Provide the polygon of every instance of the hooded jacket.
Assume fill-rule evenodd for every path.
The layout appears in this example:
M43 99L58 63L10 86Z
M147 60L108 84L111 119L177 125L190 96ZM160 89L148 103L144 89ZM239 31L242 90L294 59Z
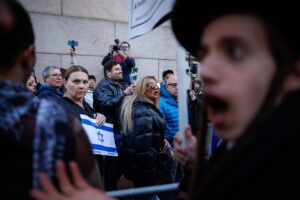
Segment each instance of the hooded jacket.
M160 89L160 97L159 106L161 110L166 121L166 125L165 134L166 138L172 146L175 134L178 132L179 128L178 119L179 121L178 114L178 104L176 101L170 94L167 90L165 86L166 85L162 85Z

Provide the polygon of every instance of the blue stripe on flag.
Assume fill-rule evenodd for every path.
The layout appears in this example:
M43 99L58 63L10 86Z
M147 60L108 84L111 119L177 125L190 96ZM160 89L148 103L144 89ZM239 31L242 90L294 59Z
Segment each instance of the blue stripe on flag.
M113 128L106 126L102 125L104 126L98 126L90 121L86 119L81 119L81 122L84 124L92 126L98 129L105 130L103 131L113 132Z
M117 152L116 148L101 146L103 145L92 144L92 148L97 150L101 150L113 153L117 153Z

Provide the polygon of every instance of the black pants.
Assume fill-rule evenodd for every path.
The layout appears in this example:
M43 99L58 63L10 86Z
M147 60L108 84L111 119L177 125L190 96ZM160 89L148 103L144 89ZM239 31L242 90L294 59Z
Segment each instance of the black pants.
M123 172L122 167L122 163L120 158L118 157L104 156L104 159L103 156L98 156L98 160L97 158L102 173L101 173L104 180L104 187L106 191L118 190L117 189L117 184Z

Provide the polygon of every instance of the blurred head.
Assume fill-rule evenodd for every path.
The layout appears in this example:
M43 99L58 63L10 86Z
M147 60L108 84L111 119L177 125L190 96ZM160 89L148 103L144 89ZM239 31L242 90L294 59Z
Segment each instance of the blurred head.
M200 92L202 89L202 81L198 79L197 79L193 81L193 89L198 92Z
M26 84L27 89L32 92L36 92L37 88L35 87L37 87L37 83L35 78L34 75L30 75L30 76L27 81Z
M84 97L87 92L89 86L88 79L88 71L83 67L78 65L74 65L66 69L64 76L64 82L65 92L64 96L68 97L69 98L75 102L82 102Z
M12 14L5 1L4 0L0 0L0 25L1 29L6 30L8 30L12 28L14 22Z
M169 76L174 75L174 71L170 69L163 71L162 76L164 84L166 81L169 77Z
M166 81L166 88L167 90L173 98L177 99L178 95L178 79L176 75L170 75L168 79Z
M193 31L186 31L185 26L183 22L193 18L193 12L196 1L187 1L179 0L176 5L172 22L174 33L184 47L197 57L201 64L199 73L204 85L203 91L205 103L209 118L213 123L215 127L217 135L226 140L234 140L239 139L244 132L261 116L269 110L278 105L287 94L299 89L300 83L298 74L300 70L299 63L300 43L299 34L292 24L296 24L296 20L298 19L297 12L290 12L283 17L279 17L276 10L261 9L261 5L254 7L246 2L225 1L219 8L214 10L208 9L211 13L202 13L200 17L196 17L199 21L197 30ZM282 6L288 5L292 11L292 6L287 3ZM186 8L192 9L186 14ZM281 5L279 9L283 9Z
M62 76L61 69L59 67L53 66L48 66L43 70L42 75L45 83L55 88L58 88L62 86Z
M121 81L123 77L122 73L122 69L120 65L115 61L108 61L104 66L104 72L105 76L116 82Z
M1 43L0 53L1 57L0 62L0 70L2 75L1 79L13 79L25 83L29 77L35 63L34 35L32 26L30 18L27 12L20 3L14 0L1 0L0 5L0 45ZM13 71L12 70L17 67L18 74L15 70L10 76L4 75Z
M96 83L96 79L94 75L90 75L88 76L89 80L89 88L94 88Z

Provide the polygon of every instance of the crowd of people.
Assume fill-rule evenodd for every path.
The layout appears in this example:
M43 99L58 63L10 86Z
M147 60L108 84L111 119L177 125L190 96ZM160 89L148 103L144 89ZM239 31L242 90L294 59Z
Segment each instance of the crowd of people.
M163 71L163 80L160 84L152 74L141 78L134 85L130 80L130 72L135 65L134 58L127 55L131 45L126 41L121 43L119 48L113 50L102 60L104 77L96 85L96 77L90 74L84 66L72 65L63 71L57 66L47 66L42 73L45 84L38 84L34 72L35 57L34 34L29 14L17 0L0 0L0 41L3 46L0 51L0 86L0 140L1 156L4 160L1 191L3 196L8 196L13 199L56 199L60 200L93 199L111 200L103 191L116 190L122 175L132 183L133 187L141 187L169 183L180 182L180 192L146 194L135 198L143 200L174 199L244 199L267 198L297 198L297 181L300 177L299 152L298 144L300 127L297 121L299 116L300 67L299 60L300 47L299 30L294 27L299 17L292 2L287 2L279 8L292 11L283 16L278 16L278 10L267 10L263 4L254 5L243 2L224 0L217 9L213 2L207 2L207 7L199 16L197 0L177 0L174 6L171 20L173 32L181 45L199 60L201 67L198 71L200 80L194 80L189 91L189 116L191 125L184 130L186 145L182 145L181 134L178 134L178 78L172 70ZM100 126L107 122L113 124L113 131L118 157L93 155L91 144L81 123L81 115L85 115L95 120L95 126ZM207 153L207 141L212 135L218 139L213 152ZM195 20L193 31L186 21Z

